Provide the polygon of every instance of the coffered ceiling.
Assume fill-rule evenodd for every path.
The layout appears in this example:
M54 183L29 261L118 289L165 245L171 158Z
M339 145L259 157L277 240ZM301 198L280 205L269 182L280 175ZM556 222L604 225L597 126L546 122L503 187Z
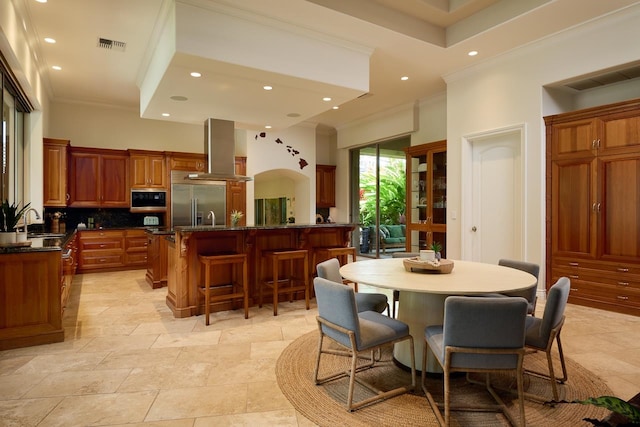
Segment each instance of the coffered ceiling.
M52 101L106 105L137 110L143 118L201 124L207 116L234 121L238 127L258 129L270 124L275 130L303 122L337 128L356 120L443 93L446 89L443 77L531 42L637 3L629 0L586 1L582 0L155 0L48 0L45 4L34 0L12 0L25 17L24 24L32 38ZM45 36L56 40L55 44L45 43ZM479 51L475 57L466 55L471 50ZM195 71L202 73L197 79L189 74ZM264 85L274 88L266 92Z

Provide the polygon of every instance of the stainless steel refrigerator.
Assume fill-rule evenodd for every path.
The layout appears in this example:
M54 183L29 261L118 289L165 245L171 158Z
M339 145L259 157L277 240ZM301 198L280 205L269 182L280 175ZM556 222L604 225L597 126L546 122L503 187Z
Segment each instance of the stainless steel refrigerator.
M215 213L215 225L225 225L226 221L226 182L220 182L190 181L184 179L188 172L182 171L173 171L171 177L171 226L187 226L212 225L212 221L209 217L210 212Z

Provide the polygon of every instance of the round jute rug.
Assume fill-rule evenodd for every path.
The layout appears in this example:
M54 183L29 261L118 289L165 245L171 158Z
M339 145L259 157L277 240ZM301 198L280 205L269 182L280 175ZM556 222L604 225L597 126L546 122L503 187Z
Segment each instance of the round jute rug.
M349 412L345 408L348 380L344 378L318 386L314 384L313 377L319 332L313 331L295 340L283 352L276 363L276 376L282 392L299 412L319 426L437 426L437 421L419 385L420 377L417 378L418 385L415 392L402 395ZM609 412L601 408L574 404L545 405L530 399L525 399L526 422L528 426L571 426L592 425L582 420L586 418L602 419ZM611 395L611 391L601 379L566 357L569 378L566 384L559 385L560 399L570 400L603 395ZM367 380L374 383L382 390L410 382L410 373L396 366L392 359L392 350L389 346L383 352L380 367L359 373ZM463 374L452 378L452 404L494 403L492 398L483 386L468 383ZM509 425L503 414L454 411L451 426L494 426ZM525 374L525 392L538 396L547 401L552 398L549 381ZM349 359L345 357L323 355L320 374L349 369ZM541 352L526 355L525 368L546 373L546 356ZM442 402L442 380L440 376L427 377L427 387L437 402ZM492 384L503 389L515 388L515 379L507 375L492 375ZM499 392L516 421L518 417L517 396L508 392ZM371 393L356 383L355 402ZM331 341L325 338L325 346Z

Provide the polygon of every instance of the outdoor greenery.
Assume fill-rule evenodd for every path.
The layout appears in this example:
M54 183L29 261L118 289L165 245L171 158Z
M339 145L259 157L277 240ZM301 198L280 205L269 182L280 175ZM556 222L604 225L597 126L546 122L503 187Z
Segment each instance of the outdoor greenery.
M379 191L380 207L380 224L399 224L401 216L404 216L406 207L406 180L405 163L404 159L389 159L388 163L386 167L380 169L380 187ZM360 221L363 227L374 225L376 218L376 181L375 172L364 172L360 177L360 187L361 191L360 204Z

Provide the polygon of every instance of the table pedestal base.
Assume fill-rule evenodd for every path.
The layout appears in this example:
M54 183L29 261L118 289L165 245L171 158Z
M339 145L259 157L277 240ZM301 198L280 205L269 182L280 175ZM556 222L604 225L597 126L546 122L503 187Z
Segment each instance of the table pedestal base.
M426 326L431 325L438 325L442 324L444 316L444 301L448 295L415 292L405 291L401 291L399 300L398 319L408 324L410 329L410 332L414 339L416 369L421 370L424 341L424 331ZM411 361L409 344L406 340L394 345L394 358L400 363L408 367ZM442 373L442 370L434 355L428 349L427 364L427 373Z

